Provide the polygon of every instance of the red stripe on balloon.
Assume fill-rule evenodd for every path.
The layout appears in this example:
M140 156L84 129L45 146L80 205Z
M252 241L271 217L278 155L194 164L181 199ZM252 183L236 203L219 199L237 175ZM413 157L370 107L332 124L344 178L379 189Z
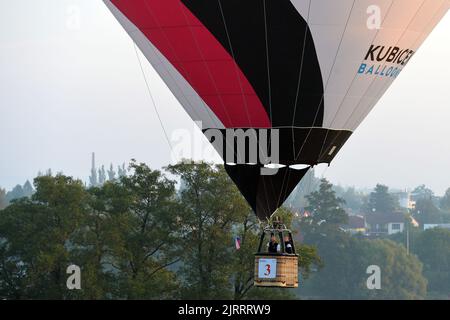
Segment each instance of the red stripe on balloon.
M110 0L114 5L132 22L143 32L148 39L170 62L197 92L226 127L250 127L267 128L272 126L264 106L244 74L229 53L201 22L190 11L180 0Z

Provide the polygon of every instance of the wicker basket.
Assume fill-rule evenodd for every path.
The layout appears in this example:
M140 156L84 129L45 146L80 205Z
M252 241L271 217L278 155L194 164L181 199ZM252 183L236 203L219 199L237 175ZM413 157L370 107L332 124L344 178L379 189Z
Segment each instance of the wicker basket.
M279 254L277 255L255 254L255 276L254 285L262 287L273 287L298 288L298 255L289 255ZM269 278L264 276L271 273L260 273L268 268L270 264L273 270L275 264L276 266L276 275L275 273ZM261 265L262 271L260 268L260 261L266 265Z

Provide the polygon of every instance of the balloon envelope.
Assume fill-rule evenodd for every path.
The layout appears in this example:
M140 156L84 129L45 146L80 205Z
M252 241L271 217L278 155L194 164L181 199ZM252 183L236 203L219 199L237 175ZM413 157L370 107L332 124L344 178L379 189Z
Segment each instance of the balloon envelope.
M268 218L286 199L308 170L308 166L299 169L293 165L312 165L330 163L351 135L402 71L417 50L450 7L450 0L203 0L104 0L107 6L129 34L193 120L201 121L203 130L216 129L224 134L231 129L259 129L277 130L278 154L276 162L285 166L269 174L261 174L265 163L258 157L256 165L238 161L233 165L225 164L226 169L260 219ZM255 136L257 143L261 140L261 133ZM223 160L229 159L225 150Z

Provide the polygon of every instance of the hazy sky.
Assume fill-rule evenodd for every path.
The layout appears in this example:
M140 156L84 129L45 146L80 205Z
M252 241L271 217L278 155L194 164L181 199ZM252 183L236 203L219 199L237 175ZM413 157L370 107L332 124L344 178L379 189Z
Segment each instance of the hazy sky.
M118 164L135 158L157 168L166 165L170 160L170 151L147 91L132 41L100 0L0 0L0 186L8 189L49 168L87 180L90 168L90 154L95 150L98 164ZM327 170L320 169L332 182L360 187L372 187L378 182L397 188L412 188L423 183L430 187L438 194L442 194L450 185L450 63L450 13L445 17L369 116L353 135ZM182 128L192 130L192 122L164 84L149 65L143 60L150 86L166 130L171 135L174 130Z

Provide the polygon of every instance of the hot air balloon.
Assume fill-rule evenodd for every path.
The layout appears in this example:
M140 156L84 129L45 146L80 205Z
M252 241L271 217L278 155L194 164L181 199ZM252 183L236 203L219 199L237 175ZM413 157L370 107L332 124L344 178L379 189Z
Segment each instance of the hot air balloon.
M430 33L450 7L450 0L152 0L103 0L128 33L192 119L202 123L202 129L210 140L217 140L218 132L222 133L224 149L223 156L226 169L260 220L266 220L279 208L311 167L321 163L330 164L345 143L398 76ZM268 145L270 149L258 153L257 157L238 159L236 138L231 142L225 138L230 131L237 133L238 138L257 143L260 149ZM268 166L268 152L273 153L274 145L277 156ZM244 151L249 152L251 147L245 145ZM211 130L216 134L212 139Z

